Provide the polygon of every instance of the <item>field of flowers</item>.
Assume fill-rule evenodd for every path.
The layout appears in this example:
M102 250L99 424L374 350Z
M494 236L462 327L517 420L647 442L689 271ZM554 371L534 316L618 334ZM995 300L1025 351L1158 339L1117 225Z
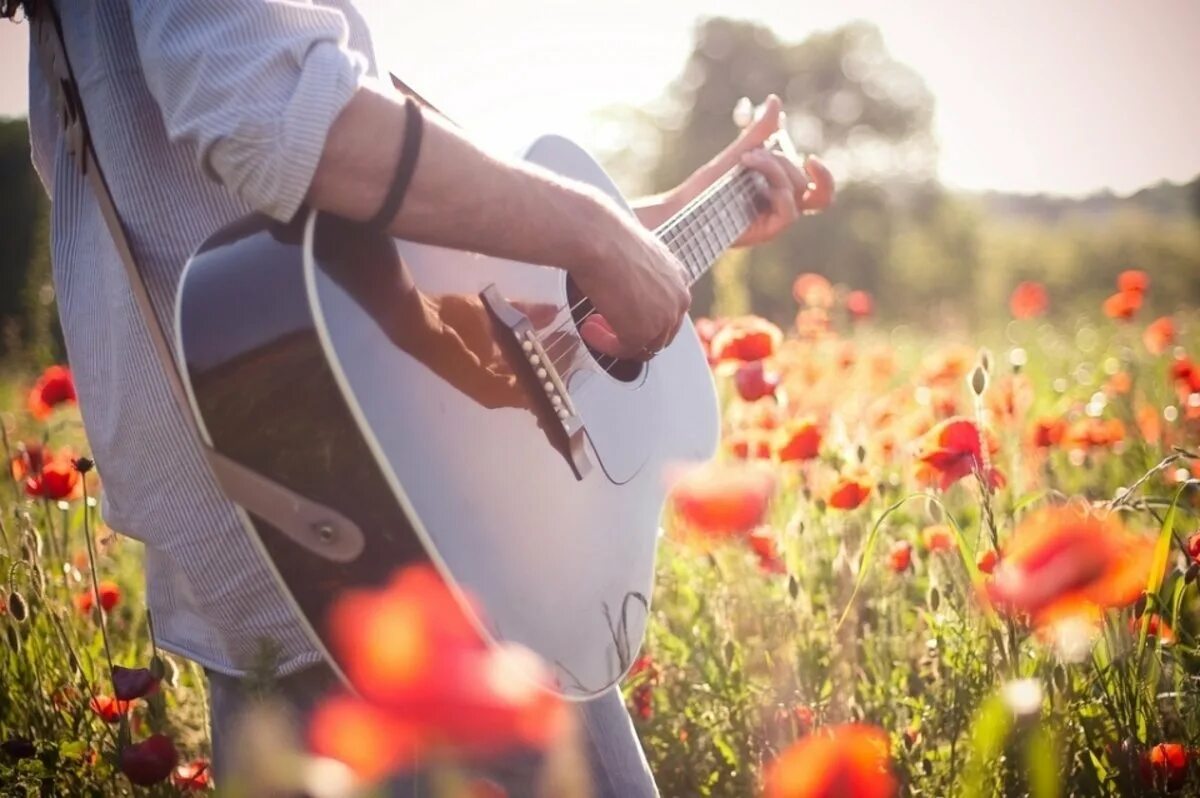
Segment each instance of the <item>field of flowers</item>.
M987 341L954 341L873 325L871 296L804 274L793 285L799 312L789 332L755 316L698 321L725 405L722 455L677 483L668 512L649 638L623 689L663 795L792 798L919 796L1089 796L1200 795L1200 372L1200 316L1190 310L1151 320L1141 306L1153 288L1145 272L1130 270L1092 317L1048 322L1051 299L1037 282L1014 287L1009 325ZM104 526L95 499L102 486L88 459L68 370L52 366L35 381L17 375L0 386L0 422L8 471L0 486L0 571L5 599L0 612L0 795L165 795L210 789L204 679L196 667L155 649L152 619L142 606L139 549ZM431 573L411 570L380 591L346 595L337 611L354 694L329 696L317 709L305 733L307 753L267 714L247 725L246 757L221 794L256 795L290 789L331 797L389 778L413 761L436 762L435 795L506 795L471 767L513 747L546 751L542 795L587 795L569 708L532 686L543 668L521 649L484 647Z

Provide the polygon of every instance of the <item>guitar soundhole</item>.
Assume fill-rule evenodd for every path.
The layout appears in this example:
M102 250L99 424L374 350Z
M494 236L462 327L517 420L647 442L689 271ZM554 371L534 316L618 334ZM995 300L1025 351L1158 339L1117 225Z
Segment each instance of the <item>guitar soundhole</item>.
M639 378L644 364L640 361L617 358L600 352L583 342L589 354L601 368L611 376L623 382L632 382ZM583 320L595 312L590 300L579 290L572 280L568 276L567 287L568 306L572 309L573 320L578 332Z

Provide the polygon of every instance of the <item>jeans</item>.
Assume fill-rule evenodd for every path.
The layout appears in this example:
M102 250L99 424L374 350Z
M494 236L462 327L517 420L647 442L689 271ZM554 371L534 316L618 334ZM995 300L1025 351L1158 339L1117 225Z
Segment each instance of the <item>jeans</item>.
M657 798L658 793L646 759L619 691L614 689L577 707L583 733L581 738L589 764L593 798ZM212 770L218 782L230 752L224 748L235 717L251 700L242 681L234 677L207 670L212 732ZM273 686L275 695L284 701L303 724L318 700L337 686L337 678L325 667L316 667L279 679ZM502 783L510 798L535 795L534 780L539 764L537 758L515 757L479 773ZM432 795L419 775L399 779L388 793L397 798L413 798Z

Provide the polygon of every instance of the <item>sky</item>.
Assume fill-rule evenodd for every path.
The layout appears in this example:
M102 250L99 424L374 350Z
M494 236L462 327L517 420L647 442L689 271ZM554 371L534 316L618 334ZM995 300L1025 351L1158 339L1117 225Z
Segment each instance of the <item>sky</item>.
M389 66L489 146L514 150L545 129L569 134L585 145L597 143L596 112L611 106L652 104L683 67L699 17L721 15L760 21L788 41L860 18L877 24L892 55L922 75L936 100L934 126L940 149L939 176L957 188L1080 195L1107 188L1123 194L1163 179L1186 181L1200 173L1200 0L981 0L969 3L947 0L797 0L507 0L503 3L465 0L406 3L395 0L360 0L373 24L381 65ZM24 115L27 27L0 23L0 116Z

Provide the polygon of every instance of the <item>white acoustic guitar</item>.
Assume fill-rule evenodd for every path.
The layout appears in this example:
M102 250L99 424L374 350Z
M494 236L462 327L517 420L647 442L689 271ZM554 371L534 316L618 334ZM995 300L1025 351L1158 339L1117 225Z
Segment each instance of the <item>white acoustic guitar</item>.
M246 512L247 531L256 539L324 652L330 604L347 588L380 585L405 564L428 562L480 607L479 625L494 639L520 642L553 666L562 695L583 699L605 691L620 679L637 655L648 617L660 516L674 465L710 458L718 441L718 405L705 353L689 321L664 351L644 364L598 356L580 339L578 325L593 309L562 271L387 238L328 215L305 211L289 226L250 216L213 236L190 260L178 291L177 344L192 402L206 442L263 490L256 498L230 496L248 507L274 501L286 523ZM758 215L766 186L759 175L738 166L657 231L695 282ZM598 164L570 140L547 135L527 149L527 160L622 198Z

